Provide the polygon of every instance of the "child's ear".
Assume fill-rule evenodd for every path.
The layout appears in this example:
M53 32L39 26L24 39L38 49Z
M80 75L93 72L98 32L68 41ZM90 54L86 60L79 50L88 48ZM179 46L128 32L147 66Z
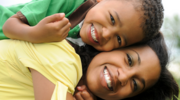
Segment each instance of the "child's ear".
M103 0L97 0L98 3L102 1Z

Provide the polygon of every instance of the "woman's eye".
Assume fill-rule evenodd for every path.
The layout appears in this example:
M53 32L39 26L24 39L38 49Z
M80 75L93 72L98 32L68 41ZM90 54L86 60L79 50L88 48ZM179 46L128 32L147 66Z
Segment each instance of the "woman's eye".
M129 54L126 54L127 56L129 66L132 66L132 59Z
M133 78L133 83L134 87L133 91L135 92L137 89L137 83Z
M121 39L118 35L117 38L117 40L119 44L120 46L121 44Z
M110 18L113 25L115 24L115 21L112 15L110 13Z

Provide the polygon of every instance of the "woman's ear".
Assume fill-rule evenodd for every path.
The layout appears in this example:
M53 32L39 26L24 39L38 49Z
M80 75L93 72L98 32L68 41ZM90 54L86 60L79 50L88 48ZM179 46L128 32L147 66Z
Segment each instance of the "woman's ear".
M103 0L97 0L98 3L102 1Z

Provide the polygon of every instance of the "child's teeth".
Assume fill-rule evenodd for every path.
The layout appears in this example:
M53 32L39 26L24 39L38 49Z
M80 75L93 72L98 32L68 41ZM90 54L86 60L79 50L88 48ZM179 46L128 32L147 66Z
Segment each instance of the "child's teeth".
M91 35L94 41L98 42L98 40L97 40L94 28L93 24L91 27Z

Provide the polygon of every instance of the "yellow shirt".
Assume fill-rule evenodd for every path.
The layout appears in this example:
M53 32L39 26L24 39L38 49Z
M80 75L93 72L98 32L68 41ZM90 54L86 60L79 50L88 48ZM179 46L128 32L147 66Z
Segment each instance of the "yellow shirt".
M82 75L82 67L80 58L78 54L76 54L74 49L65 39L61 42L57 42L38 44L34 44L27 42L16 40L1 40L0 43L0 100L34 100L34 93L33 88L32 77L30 71L27 69L30 68L35 69L43 75L53 83L57 85L56 86L52 96L51 100L66 100L66 93L68 92L72 94L74 93L74 89L76 86Z

